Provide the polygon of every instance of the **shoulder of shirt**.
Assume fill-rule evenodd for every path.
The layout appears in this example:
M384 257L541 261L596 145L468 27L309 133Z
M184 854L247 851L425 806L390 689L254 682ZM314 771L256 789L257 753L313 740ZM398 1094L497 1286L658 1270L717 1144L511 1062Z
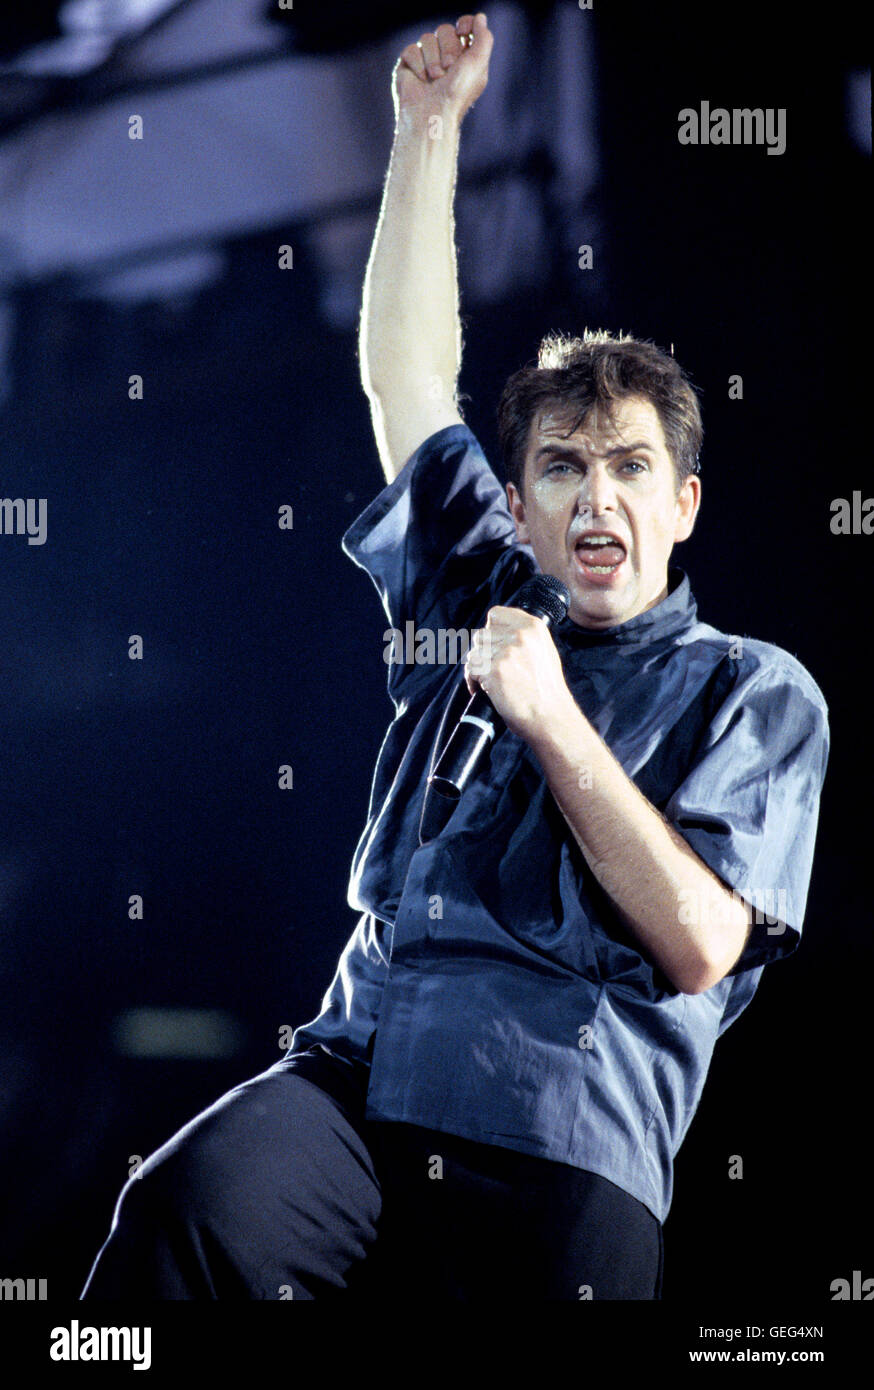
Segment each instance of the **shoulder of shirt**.
M423 441L423 447L444 436L449 440L457 434L461 437L471 440L481 449L479 441L470 426L463 419L437 429L433 434Z
M429 477L436 471L436 476L440 478L452 476L444 472L448 462L451 468L485 470L499 487L500 480L477 437L465 422L461 421L441 427L425 438L407 458L392 480L385 485L383 496L405 491L411 486L414 477L421 474Z
M406 462L462 445L485 459L485 453L479 440L468 425L462 420L439 428L424 439Z
M764 685L776 689L789 686L795 687L827 716L828 708L823 693L810 673L797 657L775 644L745 636L724 633L706 623L698 622L682 637L685 642L703 644L711 648L718 657L729 660L736 671L736 685L743 685L748 691L754 686Z

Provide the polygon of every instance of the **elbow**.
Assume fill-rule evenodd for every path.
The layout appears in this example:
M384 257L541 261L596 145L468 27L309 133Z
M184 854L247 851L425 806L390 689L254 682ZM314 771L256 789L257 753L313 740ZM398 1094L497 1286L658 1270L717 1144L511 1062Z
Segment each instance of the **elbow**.
M679 990L684 993L694 995L703 993L712 988L727 976L729 972L737 963L744 947L740 946L728 956L716 961L709 958L700 958L696 963L684 970L682 982L675 981Z
M751 929L744 904L732 901L731 906L731 915L718 922L719 930L712 933L713 954L702 954L698 950L691 959L682 963L680 973L683 977L681 981L674 981L681 992L694 995L704 993L720 982L738 962L749 939Z
M714 986L723 977L719 976L712 976L709 972L708 974L697 977L690 981L686 982L679 986L680 992L689 995L698 995L703 993Z
M696 995L701 994L712 988L724 978L730 967L723 963L715 964L708 959L701 958L676 972L673 982L681 994Z

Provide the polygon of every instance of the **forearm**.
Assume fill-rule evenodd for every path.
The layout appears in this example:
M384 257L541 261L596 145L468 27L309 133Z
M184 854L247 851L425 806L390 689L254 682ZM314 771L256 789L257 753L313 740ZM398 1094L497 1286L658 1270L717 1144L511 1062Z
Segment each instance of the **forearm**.
M731 894L674 828L659 814L628 777L575 702L557 719L552 720L529 740L553 794L591 870L628 925L678 989L695 994L715 984L735 964L747 938L749 925L745 905ZM704 912L683 913L679 906L690 901L707 905Z
M362 383L369 397L388 400L404 393L430 401L440 396L452 406L460 363L461 344L453 215L459 132L458 120L448 114L438 118L416 110L399 111L383 201L365 278L359 340Z

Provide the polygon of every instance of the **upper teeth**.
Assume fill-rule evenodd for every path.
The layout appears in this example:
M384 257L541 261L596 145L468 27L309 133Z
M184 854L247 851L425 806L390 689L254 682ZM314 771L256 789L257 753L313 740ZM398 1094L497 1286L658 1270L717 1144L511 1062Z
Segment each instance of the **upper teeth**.
M613 543L613 538L606 535L593 535L582 538L582 543L586 545L603 545Z

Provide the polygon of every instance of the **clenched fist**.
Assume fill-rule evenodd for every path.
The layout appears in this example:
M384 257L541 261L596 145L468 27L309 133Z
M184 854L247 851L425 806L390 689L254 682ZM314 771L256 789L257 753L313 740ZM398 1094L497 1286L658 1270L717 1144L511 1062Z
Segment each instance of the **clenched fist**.
M488 66L493 40L484 14L461 16L454 27L449 24L440 25L434 33L423 33L418 43L408 45L403 51L393 71L393 95L396 115L403 111L454 116L459 122L484 90L488 80Z
M489 610L485 628L475 630L465 663L465 681L472 696L480 686L511 732L528 741L554 727L560 727L579 713L566 682L560 657L550 630L542 618L511 606L496 605Z

